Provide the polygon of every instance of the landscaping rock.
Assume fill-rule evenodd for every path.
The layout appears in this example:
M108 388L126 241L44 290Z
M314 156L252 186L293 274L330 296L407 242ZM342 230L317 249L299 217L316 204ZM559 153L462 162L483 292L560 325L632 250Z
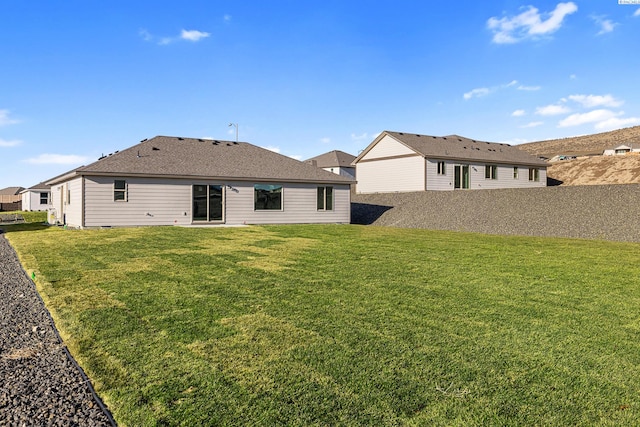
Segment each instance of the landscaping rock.
M352 223L371 225L475 232L492 234L579 238L636 242L640 242L640 185L636 184L614 185L567 186L521 189L438 191L357 195L352 196Z
M0 236L0 425L5 426L113 426L115 422L94 395L93 390L85 375L70 357L55 328L52 320L37 292L35 286L22 269L15 253L4 236Z

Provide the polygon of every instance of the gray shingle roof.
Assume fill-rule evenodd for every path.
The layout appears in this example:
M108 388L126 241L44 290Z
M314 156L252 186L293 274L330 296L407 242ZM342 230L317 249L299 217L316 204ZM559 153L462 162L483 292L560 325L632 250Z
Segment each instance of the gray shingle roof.
M385 131L375 140L377 141L386 134L394 138L426 158L445 159L452 159L464 161L480 161L494 163L539 166L547 166L547 163L514 146L508 144L479 141L456 135L450 135L442 137L398 132ZM360 156L364 155L372 146L371 144Z
M46 190L50 190L51 186L45 183L45 182L41 182L24 190L21 192L31 191Z
M203 139L161 136L156 136L131 147L102 158L93 163L78 169L75 174L86 175L151 176L156 177L188 177L266 181L337 183L351 184L354 180L333 174L313 166L263 148L244 142L222 141Z
M25 188L21 187L7 187L3 189L0 189L0 195L9 195L13 196L14 195L18 195Z
M315 162L316 166L321 168L334 167L352 167L351 163L355 160L356 156L347 153L339 150L334 150L309 159L304 162L311 163Z

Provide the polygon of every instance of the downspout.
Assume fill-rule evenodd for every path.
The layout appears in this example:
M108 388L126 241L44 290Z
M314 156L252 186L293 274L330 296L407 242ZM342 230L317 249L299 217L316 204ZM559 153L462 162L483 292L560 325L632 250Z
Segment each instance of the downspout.
M424 191L427 191L428 175L428 161L425 155L424 160L424 188L423 186Z

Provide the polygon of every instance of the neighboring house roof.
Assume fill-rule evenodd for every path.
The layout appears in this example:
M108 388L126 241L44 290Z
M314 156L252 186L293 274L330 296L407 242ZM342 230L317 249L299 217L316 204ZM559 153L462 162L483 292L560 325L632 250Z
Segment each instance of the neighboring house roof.
M7 187L3 189L0 189L0 195L10 196L17 195L22 191L24 190L24 187Z
M21 191L21 193L24 193L30 191L49 191L51 187L50 185L45 184L45 182L42 182Z
M453 159L463 161L483 161L487 162L539 166L547 166L546 162L514 146L507 144L478 141L457 135L450 135L442 137L399 132L383 131L356 159L354 163L358 161L386 135L390 136L419 154L426 158L443 159Z
M621 145L613 146L606 149L605 151L612 150L632 150L632 147L628 145L623 144Z
M93 163L52 179L49 184L64 181L74 176L83 175L133 176L248 180L267 181L338 183L351 184L353 179L336 175L313 166L263 148L244 142L223 141L206 139L157 136L131 147L104 157Z
M347 153L339 150L334 150L309 159L308 158L305 162L309 163L321 168L338 167L352 167L351 163L357 158L357 157Z

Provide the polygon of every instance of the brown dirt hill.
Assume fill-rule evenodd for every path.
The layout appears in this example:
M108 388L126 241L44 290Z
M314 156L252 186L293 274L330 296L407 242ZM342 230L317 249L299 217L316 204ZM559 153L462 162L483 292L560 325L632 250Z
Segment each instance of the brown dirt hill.
M528 143L518 145L519 148L533 155L551 158L557 155L572 155L576 156L591 155L600 155L605 149L624 144L632 146L640 146L640 126L636 126L602 133L551 140Z
M582 157L574 160L558 161L550 164L547 171L548 176L553 179L561 182L561 185L590 185L623 184L640 183L640 155L626 155L624 156L604 156Z
M517 147L536 156L543 156L549 158L560 155L579 156L574 160L567 160L550 163L547 173L550 178L559 182L563 185L596 185L640 183L640 156L636 155L616 156L602 156L603 150L623 144L631 146L635 148L640 147L640 126L637 126L596 134L522 144Z

